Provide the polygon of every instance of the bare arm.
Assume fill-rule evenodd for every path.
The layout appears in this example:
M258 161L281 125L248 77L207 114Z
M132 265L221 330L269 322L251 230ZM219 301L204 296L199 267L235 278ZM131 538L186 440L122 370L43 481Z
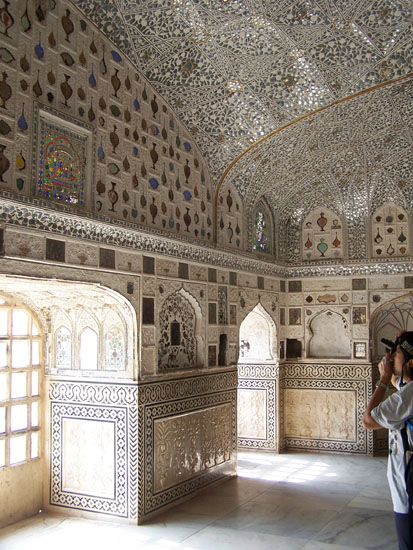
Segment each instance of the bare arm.
M371 411L384 400L387 392L386 388L379 385L376 388L372 396L369 401L363 416L363 424L364 428L371 430L381 429L383 427L378 423L377 423L371 415ZM393 368L391 360L390 353L387 352L384 360L381 361L379 365L380 377L380 383L388 387L392 379L393 373Z

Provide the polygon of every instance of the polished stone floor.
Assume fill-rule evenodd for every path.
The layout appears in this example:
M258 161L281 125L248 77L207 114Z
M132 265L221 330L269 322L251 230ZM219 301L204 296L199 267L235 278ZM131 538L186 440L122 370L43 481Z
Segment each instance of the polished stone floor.
M96 521L42 513L0 531L0 550L123 550L196 550L200 549L229 550L355 550L368 549L397 550L390 496L386 479L386 458L294 453L278 455L254 452L243 452L238 455L239 477L206 491L157 517L147 524L136 526Z

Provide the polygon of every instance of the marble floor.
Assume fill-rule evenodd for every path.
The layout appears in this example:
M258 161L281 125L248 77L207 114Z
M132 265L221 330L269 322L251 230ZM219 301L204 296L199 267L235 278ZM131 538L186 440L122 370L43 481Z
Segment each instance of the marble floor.
M9 527L0 530L0 550L89 550L93 548L100 550L201 550L205 549L224 550L359 550L364 549L397 550L390 496L386 479L386 458L295 453L279 455L255 452L242 452L238 455L239 477L210 489L157 517L147 524L136 526L97 521L43 513Z

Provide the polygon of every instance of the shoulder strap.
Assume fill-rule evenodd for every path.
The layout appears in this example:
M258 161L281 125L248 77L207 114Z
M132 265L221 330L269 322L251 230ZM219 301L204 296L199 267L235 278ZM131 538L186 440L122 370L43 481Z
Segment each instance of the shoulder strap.
M402 427L401 434L403 443L404 451L405 452L410 450L409 441L408 443L407 429L406 422L403 428Z

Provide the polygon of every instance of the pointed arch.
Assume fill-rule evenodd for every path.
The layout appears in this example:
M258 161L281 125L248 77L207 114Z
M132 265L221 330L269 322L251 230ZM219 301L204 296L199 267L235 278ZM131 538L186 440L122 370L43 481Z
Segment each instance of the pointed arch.
M351 358L351 333L349 324L346 318L338 312L331 309L327 309L318 313L310 320L309 324L310 338L308 346L308 356L312 358Z
M240 351L238 363L264 362L273 362L277 360L277 341L276 324L270 315L260 302L246 315L240 326L239 335L239 347Z
M384 303L377 308L371 315L370 332L370 339L372 347L372 360L376 359L384 355L385 350L381 340L383 338L394 341L396 334L403 330L413 331L413 293L408 293L395 298Z

